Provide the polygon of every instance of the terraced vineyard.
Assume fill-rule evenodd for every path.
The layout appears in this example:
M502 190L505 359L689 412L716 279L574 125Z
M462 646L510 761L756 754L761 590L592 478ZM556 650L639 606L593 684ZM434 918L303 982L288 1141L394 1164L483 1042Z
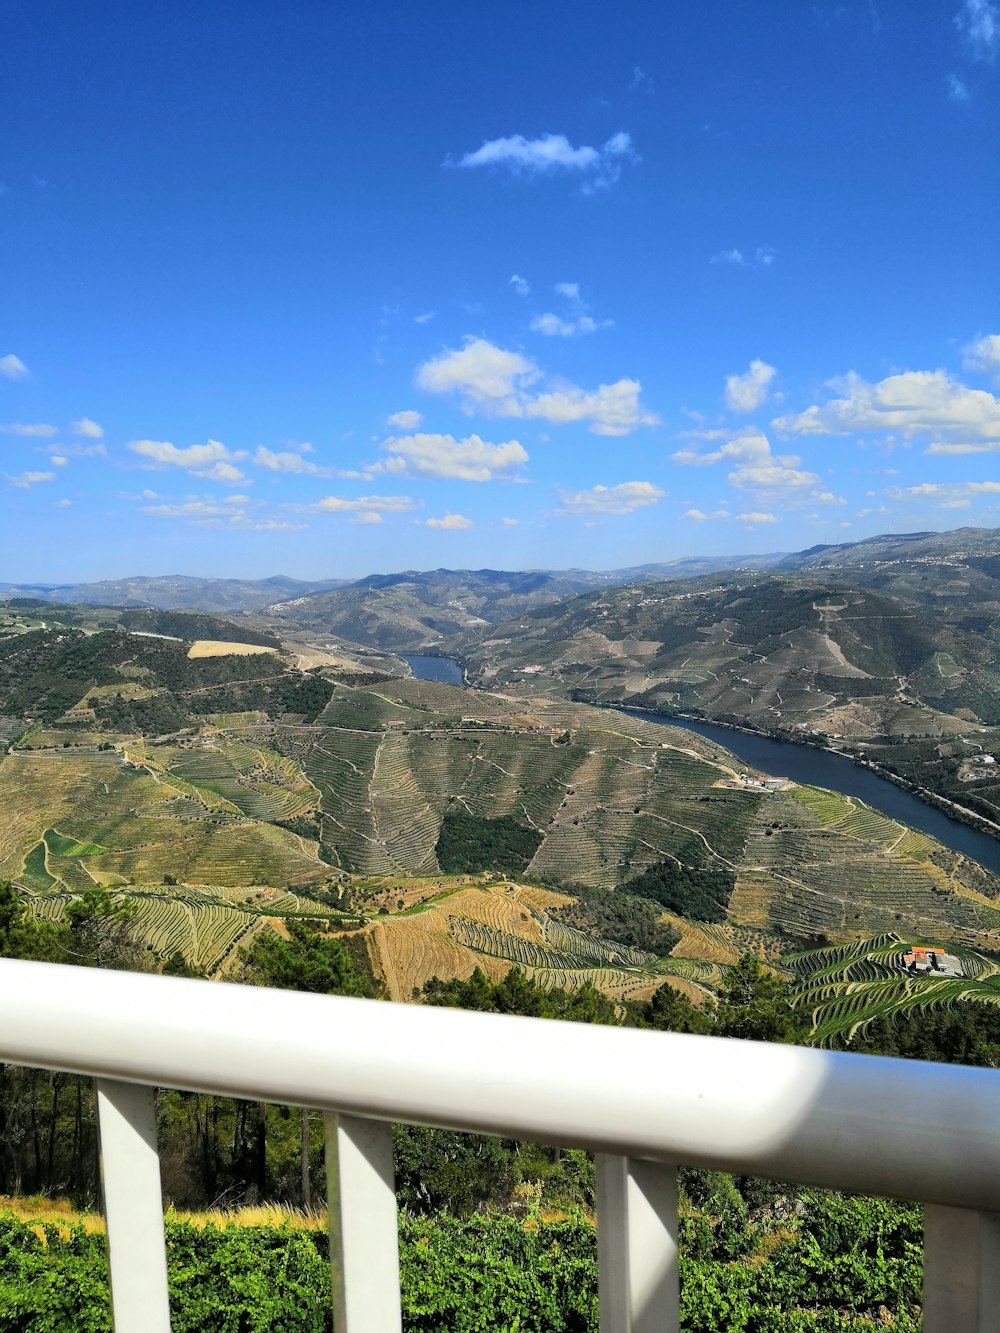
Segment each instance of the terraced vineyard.
M315 723L257 712L225 713L165 737L119 736L108 751L80 744L16 750L0 759L0 876L16 880L38 909L96 885L133 896L142 931L158 955L180 951L199 965L218 971L261 920L303 910L294 893L351 878L351 891L371 919L364 930L390 995L407 999L432 976L466 976L478 965L499 976L515 964L552 986L590 980L616 997L645 994L666 980L702 999L747 948L776 963L783 938L824 934L842 943L877 932L916 931L968 950L1000 948L997 880L969 862L859 803L818 789L796 788L766 796L734 786L736 761L712 741L635 717L556 700L524 699L404 679L355 686L337 678L332 696ZM682 937L668 959L588 934L559 921L547 910L561 900L540 884L608 890L671 866L683 873L710 870L730 895L725 920L713 925L668 917ZM502 816L534 830L524 886L462 888L443 877L435 854L443 817L449 811L474 817L466 823L488 848L489 821ZM869 960L851 959L850 972L824 986L896 984Z
M909 975L898 962L909 945L933 943L885 932L854 943L793 954L783 961L797 978L793 1002L810 1013L814 1034L821 1042L840 1035L850 1038L875 1018L884 1018L908 1011L950 1005L970 1000L1000 1005L1000 965L976 951L950 942L943 948L960 962L962 976Z

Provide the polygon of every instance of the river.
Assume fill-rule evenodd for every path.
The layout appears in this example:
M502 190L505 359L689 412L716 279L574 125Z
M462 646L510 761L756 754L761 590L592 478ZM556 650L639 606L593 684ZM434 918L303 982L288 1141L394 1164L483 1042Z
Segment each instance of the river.
M648 721L693 731L727 749L754 771L787 777L796 782L818 786L860 799L883 814L927 834L954 851L975 860L986 869L1000 876L1000 840L966 825L877 774L839 754L809 746L803 746L700 721L662 717L638 710L633 715ZM459 685L464 683L462 668L456 661L445 657L403 654L415 677Z
M436 681L443 683L460 686L465 684L462 668L454 659L441 656L410 654L396 654L408 663L415 678Z

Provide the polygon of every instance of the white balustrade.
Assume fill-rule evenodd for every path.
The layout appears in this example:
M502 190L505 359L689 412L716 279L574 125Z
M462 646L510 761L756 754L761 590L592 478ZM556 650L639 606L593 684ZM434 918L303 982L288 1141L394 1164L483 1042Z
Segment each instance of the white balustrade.
M676 1163L919 1201L926 1207L925 1333L981 1333L997 1327L1000 1246L1000 1072L735 1041L291 993L217 983L1 960L0 965L0 1061L90 1075L97 1080L116 1333L165 1333L169 1329L160 1191L150 1089L163 1087L312 1108L326 1113L336 1333L389 1333L400 1328L398 1249L389 1126L394 1121L585 1148L597 1154L601 1333L673 1333L678 1328Z

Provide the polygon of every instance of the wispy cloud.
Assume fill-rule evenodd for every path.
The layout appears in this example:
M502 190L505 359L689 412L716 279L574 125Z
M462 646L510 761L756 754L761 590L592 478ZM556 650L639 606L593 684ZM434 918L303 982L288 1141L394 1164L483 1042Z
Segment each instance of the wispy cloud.
M211 439L205 444L180 448L169 442L146 440L131 441L128 446L130 450L149 461L149 465L160 468L179 467L200 478L229 483L246 480L245 474L232 462L246 457L245 451L231 451L222 443Z
M71 429L74 434L80 437L97 440L103 439L104 430L98 423L86 417L84 417L71 423Z
M29 438L52 438L58 434L58 427L45 423L24 423L14 422L0 426L0 433Z
M426 312L421 313L414 316L414 322L420 325L424 325L434 319L436 315L436 311L431 310Z
M762 245L757 247L751 252L746 252L738 248L731 248L722 250L712 255L708 261L712 264L719 264L737 267L760 268L769 268L773 265L777 252L770 246Z
M761 406L768 396L769 387L776 373L776 368L759 359L753 359L744 375L731 375L727 377L725 388L725 400L727 407L734 411L746 413L752 412Z
M959 103L967 103L970 99L970 91L967 83L955 74L953 73L948 76L947 86L949 98L953 101Z
M306 525L281 519L269 518L259 513L262 503L242 494L234 494L222 498L191 496L182 501L140 505L140 511L154 518L180 520L195 526L206 527L235 531L271 532L276 533L302 531ZM155 493L146 491L144 498L156 498Z
M519 520L515 518L506 516L502 518L502 524L507 527L512 527L519 526Z
M558 512L565 515L599 514L604 515L626 515L637 509L657 504L667 493L649 481L630 481L611 486L597 485L591 489L574 491L560 489L558 495L562 507Z
M28 489L35 485L54 481L56 474L52 472L26 471L17 476L7 476L9 485L18 489Z
M731 514L728 510L720 509L707 513L697 508L690 508L681 515L681 520L688 520L698 522L705 522L711 520L727 520L731 518Z
M259 446L253 458L255 464L269 471L330 478L337 475L336 470L318 465L294 451L272 451L264 446Z
M370 513L407 513L419 508L418 502L407 496L390 496L370 495L359 497L327 496L313 504L288 506L302 512L320 512L349 514Z
M478 435L471 435L459 441L449 434L420 434L390 438L381 447L391 455L385 461L374 465L370 472L407 476L482 482L515 477L528 459L528 453L518 441L513 440L498 444L485 443Z
M529 326L532 331L548 336L570 337L576 335L596 332L598 328L613 327L613 320L604 320L599 323L590 316L585 314L567 319L554 313L548 312L533 318Z
M401 410L388 416L387 421L389 425L404 430L415 430L422 424L423 418L421 412L414 410Z
M530 294L530 286L526 279L515 273L509 280L509 284L517 295L524 297Z
M519 134L483 142L479 149L465 153L457 162L447 158L444 165L467 169L486 167L504 168L515 175L539 176L578 172L586 177L589 190L604 188L619 180L623 162L637 160L630 135L622 130L614 135L600 148L584 145L575 148L565 135L548 133L531 140Z
M1000 496L1000 482L994 481L950 483L923 483L907 487L892 487L887 489L886 496L892 501L925 501L933 504L939 508L952 509L969 508L974 499L984 496Z
M452 393L459 396L468 415L478 410L489 416L546 420L554 424L581 422L595 435L626 436L640 426L658 425L658 418L640 403L641 382L623 379L590 391L561 381L547 381L537 363L521 354L498 347L484 339L469 337L462 349L448 349L418 367L416 378L418 387L429 393Z
M749 525L756 525L776 523L778 521L775 515L768 512L754 511L743 513L735 515L736 520Z
M28 377L29 373L28 367L16 355L8 354L0 358L0 377L10 380L18 380Z
M455 513L447 513L439 518L430 518L425 521L425 526L435 529L453 531L469 529L474 526L472 521L465 516Z
M1000 47L1000 9L990 0L965 0L955 16L954 21L974 60L992 64Z

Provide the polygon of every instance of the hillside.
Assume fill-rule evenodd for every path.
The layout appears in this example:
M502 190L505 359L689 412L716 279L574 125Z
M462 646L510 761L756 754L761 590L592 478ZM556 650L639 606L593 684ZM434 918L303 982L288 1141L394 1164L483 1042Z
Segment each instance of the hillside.
M1000 912L992 905L1000 884L976 866L848 799L799 787L766 795L742 789L729 753L687 732L561 699L528 699L376 673L294 669L282 653L190 658L187 643L113 631L22 629L0 640L0 708L20 718L22 735L0 763L0 878L13 878L40 914L61 913L72 896L98 885L132 903L145 938L159 957L178 950L212 971L224 970L241 940L281 916L353 917L390 992L404 998L433 974L469 975L477 964L495 974L516 963L549 986L591 980L613 996L641 995L668 979L697 997L717 983L728 956L744 946L777 958L782 940L845 939L901 928L983 949L1000 946Z

